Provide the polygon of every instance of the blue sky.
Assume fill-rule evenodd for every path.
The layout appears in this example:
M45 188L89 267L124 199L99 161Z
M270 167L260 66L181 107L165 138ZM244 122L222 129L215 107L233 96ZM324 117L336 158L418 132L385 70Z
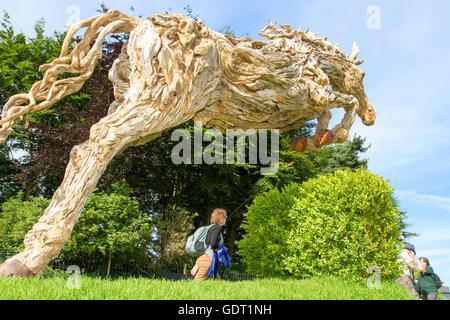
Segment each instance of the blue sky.
M168 10L172 13L182 13L185 5L190 4L195 13L212 29L219 30L228 23L238 36L246 34L258 39L258 33L267 23L269 19L297 28L302 27L328 36L330 42L340 44L341 49L350 54L353 42L358 41L361 52L359 58L366 62L360 67L366 72L365 85L367 94L377 113L377 123L371 127L364 127L358 119L351 132L365 137L372 146L365 156L369 159L370 170L389 179L400 202L401 208L408 213L409 231L420 233L419 237L412 240L419 256L427 256L435 270L446 284L450 284L450 122L446 115L450 105L447 76L450 72L450 43L448 34L450 30L450 1L444 0L425 1L413 0L357 0L235 1L196 0L186 1L169 0L159 1L117 0L105 1L106 6L131 14L130 7L134 6L136 14L144 17ZM49 0L18 0L10 1L0 0L0 8L7 11L16 30L32 35L34 23L42 16L47 21L47 31L64 30L64 25L79 13L81 19L95 15L101 1Z

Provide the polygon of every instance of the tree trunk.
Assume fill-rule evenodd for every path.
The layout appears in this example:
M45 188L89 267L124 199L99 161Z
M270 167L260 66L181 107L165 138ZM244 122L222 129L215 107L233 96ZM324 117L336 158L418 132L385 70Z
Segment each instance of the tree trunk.
M108 257L108 262L107 269L106 278L109 278L110 273L111 263L112 258L111 253L110 253Z

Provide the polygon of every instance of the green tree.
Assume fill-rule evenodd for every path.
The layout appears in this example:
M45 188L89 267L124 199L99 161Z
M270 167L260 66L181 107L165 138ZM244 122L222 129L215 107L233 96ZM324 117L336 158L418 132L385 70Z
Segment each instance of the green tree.
M0 112L9 97L20 92L27 92L35 81L39 80L42 74L38 72L39 65L47 62L50 57L56 57L58 54L56 50L58 39L43 36L43 29L46 22L42 19L35 24L36 37L29 39L22 34L16 34L11 24L9 15L5 12L3 12L0 25ZM0 203L4 201L16 193L19 188L20 183L18 183L16 175L20 173L19 166L19 162L13 159L12 156L15 152L19 154L25 154L19 149L23 149L28 136L25 131L16 128L16 135L5 144L0 147Z
M371 146L364 146L366 139L355 135L352 140L348 140L344 143L323 148L317 155L317 163L320 173L330 173L348 168L354 170L361 168L367 169L368 159L360 159L360 155L366 152Z
M261 176L259 180L256 183L252 193L253 197L263 193L274 188L282 189L292 183L301 183L316 176L320 171L316 157L309 152L301 153L289 151L289 147L294 138L298 136L310 137L313 133L314 123L310 122L296 129L291 130L280 135L279 170L275 175Z
M27 37L23 34L15 32L11 24L9 15L3 11L0 30L0 111L11 96L20 93L28 92L33 84L42 78L42 72L38 71L40 65L47 63L59 56L61 44L64 34L56 33L50 37L43 36L45 23L42 18L35 25L36 36L32 37ZM8 169L2 179L3 186L7 185L10 189L6 192L9 196L17 190L16 186L22 187L26 194L43 195L38 192L29 192L28 186L32 184L42 185L41 172L46 172L51 176L54 171L50 170L42 170L37 172L22 170L29 158L29 154L36 142L31 133L36 129L31 126L31 131L24 130L20 123L14 126L15 134L0 148L6 157L2 164L7 162L8 166L2 166L2 168ZM45 120L51 118L55 120L55 116L50 116L55 111L49 111L34 115L30 118L32 122ZM22 157L21 161L16 161L10 157L13 153ZM52 153L47 153L47 161L51 159Z
M78 222L75 226L71 238L63 249L63 257L78 258L85 269L89 268L93 262L107 261L106 277L109 276L113 259L120 263L124 263L135 255L145 254L151 245L152 232L151 221L148 214L141 212L138 201L131 196L133 190L125 184L113 184L111 192L102 191L91 194L88 199Z
M0 102L1 109L10 96L19 93L28 92L33 83L41 79L42 73L38 71L39 66L48 62L59 56L60 50L60 44L62 40L63 34L55 33L54 37L46 37L43 35L45 23L43 19L39 20L35 25L36 34L34 38L27 38L24 34L15 32L11 24L9 14L4 11L1 21L0 36Z
M152 252L154 252L153 259L157 266L156 270L159 274L165 270L172 270L181 271L185 264L192 266L195 260L190 256L185 253L185 242L187 238L194 230L194 226L193 221L197 214L186 211L185 209L179 208L174 205L160 212L154 216L153 223L154 231L153 244L153 248Z

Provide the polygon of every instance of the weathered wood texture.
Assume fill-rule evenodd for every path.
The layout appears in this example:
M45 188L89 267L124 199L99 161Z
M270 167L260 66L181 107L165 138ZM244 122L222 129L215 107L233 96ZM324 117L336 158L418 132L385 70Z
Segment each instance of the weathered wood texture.
M269 24L260 34L268 41L254 41L248 38L235 39L207 28L203 23L181 15L158 14L143 20L115 11L109 12L83 21L70 27L62 48L61 56L50 64L40 66L46 72L42 80L33 85L29 93L12 96L3 109L0 124L0 143L5 142L8 136L13 133L12 125L32 113L45 110L64 97L79 90L91 75L102 54L102 44L108 33L130 33L130 39L110 71L110 79L114 84L116 101L112 103L108 115L92 127L89 140L73 148L63 181L42 217L24 238L25 250L5 262L0 268L0 275L7 276L14 275L27 276L39 274L50 260L55 258L68 239L86 200L111 160L129 146L142 144L155 138L165 131L192 119L199 121L206 127L214 127L222 131L229 129L277 129L284 131L298 127L311 120L318 119L315 137L296 139L290 149L298 151L318 151L322 145L344 142L357 114L365 125L372 125L375 120L375 113L366 96L363 86L364 73L356 66L362 62L354 62L359 51L356 43L350 57L333 46L324 38L318 38L309 31L303 32L284 25ZM345 115L341 123L332 129L328 129L332 108L345 108ZM83 40L69 53L69 45L74 33L87 26ZM79 74L76 78L57 80L62 73Z

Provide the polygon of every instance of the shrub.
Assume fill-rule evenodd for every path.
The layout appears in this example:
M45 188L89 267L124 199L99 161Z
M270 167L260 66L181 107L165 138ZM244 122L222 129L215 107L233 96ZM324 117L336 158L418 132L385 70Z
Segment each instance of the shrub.
M289 211L295 203L296 197L300 190L299 184L290 184L281 191L277 189L273 189L261 195L257 196L245 215L245 219L242 226L246 233L238 243L239 253L247 267L247 272L266 276L283 274L287 272L283 268L283 257L287 252L287 242L292 222L288 215Z
M284 265L289 272L300 277L304 277L328 274L350 278L367 278L368 266L376 266L380 269L382 277L392 278L399 275L399 266L397 260L399 252L401 231L400 222L402 215L393 196L393 188L383 178L363 169L353 171L347 170L321 176L302 184L295 203L289 213L294 222L288 241L288 254L284 260Z
M14 197L8 200L1 205L0 220L0 246L1 250L7 250L12 253L21 251L24 247L23 243L24 237L27 233L39 219L50 202L48 199L31 196L27 198L20 192Z
M246 233L239 243L239 253L248 267L247 271L253 274L268 275L277 275L288 273L302 278L321 275L332 275L355 279L368 278L368 266L378 266L383 278L393 278L399 274L398 256L402 231L401 220L403 216L393 195L393 188L383 178L363 169L353 171L347 170L321 176L298 185L293 184L280 191L275 189L257 197L245 216L243 227Z

